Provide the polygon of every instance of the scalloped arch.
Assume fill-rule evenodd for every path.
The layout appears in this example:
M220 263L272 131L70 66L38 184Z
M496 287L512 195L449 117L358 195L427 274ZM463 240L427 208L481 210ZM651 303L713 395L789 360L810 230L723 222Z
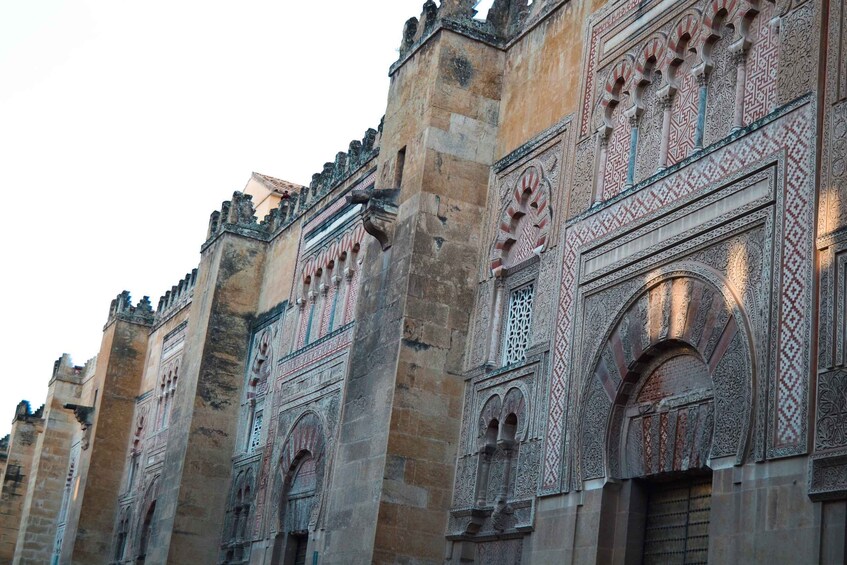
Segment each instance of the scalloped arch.
M312 276L326 268L332 268L337 260L343 260L348 252L358 252L361 243L364 237L365 231L363 226L358 225L353 229L349 230L326 246L318 253L313 255L307 259L305 261L302 273L303 281L307 285L310 281Z

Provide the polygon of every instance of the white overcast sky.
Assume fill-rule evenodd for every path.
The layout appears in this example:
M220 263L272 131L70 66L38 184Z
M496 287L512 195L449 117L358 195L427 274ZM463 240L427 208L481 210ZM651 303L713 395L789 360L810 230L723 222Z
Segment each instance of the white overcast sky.
M153 302L198 263L210 213L235 190L243 189L252 170L303 184L369 127L376 127L385 110L389 66L396 58L405 20L420 13L423 0L241 0L237 2L213 0L0 0L0 291L4 303L0 345L0 438L7 433L17 402L28 398L34 409L43 403L54 361L65 351L80 365L97 353L111 298L126 288L136 300L148 294Z

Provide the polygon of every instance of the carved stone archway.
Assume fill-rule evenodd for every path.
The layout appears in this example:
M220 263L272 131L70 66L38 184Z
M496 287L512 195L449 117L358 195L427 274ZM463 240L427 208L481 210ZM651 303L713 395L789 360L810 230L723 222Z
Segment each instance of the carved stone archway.
M703 467L710 458L734 456L736 465L742 463L747 452L751 427L755 370L752 344L746 319L729 287L718 274L699 268L695 271L670 271L656 275L626 302L605 336L593 359L591 373L583 385L577 427L578 479L636 477Z
M323 422L315 412L307 411L297 420L284 444L280 453L276 482L276 533L271 563L283 563L292 550L290 534L295 533L301 535L316 528L320 513L325 476L326 458L326 442ZM312 487L309 492L300 492L298 479L305 471L309 474ZM292 512L298 514L297 520L293 520Z

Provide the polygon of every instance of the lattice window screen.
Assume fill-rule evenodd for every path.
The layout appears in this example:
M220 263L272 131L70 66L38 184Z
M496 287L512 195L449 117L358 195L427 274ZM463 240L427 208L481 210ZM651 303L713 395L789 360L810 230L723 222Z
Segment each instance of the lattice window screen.
M504 339L503 360L504 366L524 361L526 351L529 341L531 327L532 305L534 293L534 284L529 284L512 291L510 295Z
M259 447L261 443L261 436L263 420L263 412L257 412L254 418L253 425L251 433L250 446L250 451L253 451Z

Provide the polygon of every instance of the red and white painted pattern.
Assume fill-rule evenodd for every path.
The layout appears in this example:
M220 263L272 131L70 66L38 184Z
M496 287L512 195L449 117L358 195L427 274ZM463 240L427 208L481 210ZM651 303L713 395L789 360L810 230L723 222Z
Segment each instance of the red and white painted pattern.
M685 50L687 46L696 44L699 37L699 14L696 10L683 15L674 27L668 39L667 56L667 61L666 66L674 63L686 56Z
M665 51L667 40L663 34L658 34L646 42L645 46L640 52L635 64L635 76L637 84L645 80L651 80L648 70L651 64L655 65L655 68L659 68L665 60L666 56Z
M583 97L582 115L580 125L580 137L587 134L594 104L594 84L600 50L600 46L604 34L612 27L623 20L634 8L640 5L640 0L627 0L627 2L617 8L610 14L605 17L596 25L592 29L586 71L585 75L586 79Z
M737 6L737 0L712 0L706 4L703 16L703 27L712 30L717 31L716 23L717 25L718 14L725 14L726 22L731 22L735 16L735 10ZM709 34L703 34L703 41L707 39Z
M347 323L353 320L355 316L355 307L358 296L359 289L360 275L358 269L356 269L349 280L350 290L345 296L345 301L342 305L340 303L341 311L337 316L343 316L338 323L339 326Z
M538 167L533 165L525 170L517 182L511 194L511 198L500 219L496 239L492 250L491 267L492 271L517 264L529 257L535 249L541 249L546 245L551 226L551 219L549 205L549 184L543 177Z
M784 151L787 155L784 174L784 215L780 297L781 309L778 343L775 444L782 447L802 444L805 431L804 415L807 400L804 377L809 371L811 334L811 289L813 273L813 177L811 151L814 116L810 105L805 105L730 145L708 155L702 160L571 226L563 236L563 262L547 423L547 438L541 489L550 492L558 489L562 480L563 446L574 324L575 301L578 284L578 260L583 246L732 175Z

